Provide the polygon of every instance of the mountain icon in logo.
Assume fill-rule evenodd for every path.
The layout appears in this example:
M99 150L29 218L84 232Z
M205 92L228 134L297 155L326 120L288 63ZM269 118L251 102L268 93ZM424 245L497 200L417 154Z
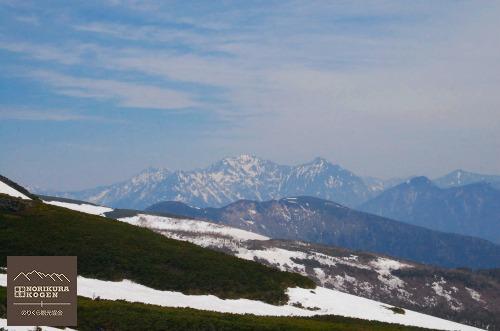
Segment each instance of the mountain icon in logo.
M54 282L57 281L61 281L61 282L65 281L70 282L70 281L66 275L62 274L55 273L47 274L36 270L32 270L32 271L27 273L21 272L12 280L16 280L20 277L24 277L29 281L40 278L41 279L49 278L53 280Z

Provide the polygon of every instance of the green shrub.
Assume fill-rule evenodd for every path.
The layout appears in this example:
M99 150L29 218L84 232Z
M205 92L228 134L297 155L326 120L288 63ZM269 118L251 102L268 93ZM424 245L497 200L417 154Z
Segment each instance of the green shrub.
M384 308L385 308L392 311L396 314L405 314L405 310L402 308L393 306L387 307L389 306L384 306Z

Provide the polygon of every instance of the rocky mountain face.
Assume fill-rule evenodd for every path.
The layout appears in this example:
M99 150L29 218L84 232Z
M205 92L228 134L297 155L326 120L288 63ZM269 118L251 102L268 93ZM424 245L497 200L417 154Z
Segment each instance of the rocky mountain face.
M479 238L439 232L351 209L330 201L309 197L298 197L264 202L241 200L221 208L191 208L178 202L160 203L147 208L146 211L179 214L194 218L206 220L242 229L278 239L299 240L385 254L424 263L448 267L491 268L500 266L500 246Z
M425 177L417 177L411 180L387 190L378 196L363 204L360 209L371 213L436 230L480 237L500 244L500 190L493 188L490 184L482 182L461 186L446 188L439 187Z
M174 239L188 241L201 246L221 251L244 259L251 260L286 271L299 273L312 279L320 286L383 302L395 306L413 310L463 323L493 330L500 327L500 279L494 274L473 272L469 270L448 270L381 255L297 241L271 239L248 232L221 225L195 220L167 217L138 212L128 212L126 216L118 210L107 215L134 225L148 228Z
M241 199L248 199L262 201L290 196L307 195L332 200L350 206L356 205L374 196L386 188L389 182L371 179L366 181L349 171L318 157L309 163L296 166L284 166L249 155L242 155L238 157L224 159L204 169L189 171L174 171L150 168L129 180L114 185L76 192L38 192L47 194L87 201L119 208L132 208L141 209L157 202L169 200L180 201L191 205L203 207L213 206L219 207Z
M466 171L459 169L439 178L433 180L434 184L442 188L456 187L476 183L489 183L496 188L500 188L500 176L479 174Z

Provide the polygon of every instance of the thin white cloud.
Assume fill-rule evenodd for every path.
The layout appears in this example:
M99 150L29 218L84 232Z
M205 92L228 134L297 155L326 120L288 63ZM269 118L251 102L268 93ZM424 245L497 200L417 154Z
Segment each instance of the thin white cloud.
M200 47L209 42L199 34L172 28L168 29L152 25L131 26L131 25L112 23L94 22L72 26L76 31L80 31L103 35L110 37L127 40L160 43L174 42L192 45L199 45Z
M81 57L80 59L81 52L76 52L74 48L72 51L66 52L62 48L45 45L34 44L25 42L13 42L4 40L0 42L0 49L7 51L16 53L20 53L26 56L36 59L46 61L52 61L63 64L67 65L71 65L81 62Z
M25 15L23 16L19 15L21 16L16 16L15 19L19 21L24 23L38 26L40 23L39 19L37 16L33 15Z
M67 75L49 71L44 71L40 70L31 72L30 75L35 78L54 87L54 92L64 95L85 98L91 98L116 101L121 107L138 108L167 109L177 109L197 106L198 104L189 94L175 90L149 85L134 83L105 79L97 79L85 78Z
M0 106L0 119L7 120L39 121L52 121L57 122L80 121L109 121L105 119L106 118L79 114L72 110L50 109L35 109L19 108L8 106Z

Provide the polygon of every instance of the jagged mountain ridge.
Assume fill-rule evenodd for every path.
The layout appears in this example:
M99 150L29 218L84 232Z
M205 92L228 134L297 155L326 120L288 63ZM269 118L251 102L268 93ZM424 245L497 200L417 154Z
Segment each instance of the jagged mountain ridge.
M117 184L76 192L42 192L51 195L87 201L119 208L132 208L141 209L157 202L168 200L181 201L188 204L201 207L216 206L223 206L240 199L248 199L261 201L299 195L309 195L335 201L350 206L356 205L374 196L385 188L384 181L377 181L374 185L367 183L360 177L349 171L322 158L317 158L310 162L296 166L281 165L249 155L241 155L237 157L224 159L206 168L189 171L171 171L167 169L149 168L129 180Z
M337 202L350 207L356 207L375 197L383 191L406 181L402 178L383 179L371 177L361 177L348 170L319 157L307 163L295 166L282 165L246 154L235 157L225 158L205 168L185 171L160 168L148 168L128 180L108 186L103 186L80 191L60 192L37 190L35 193L81 200L117 208L129 208L142 209L160 201L180 201L197 207L221 207L241 199L263 201L293 196L311 196ZM491 182L496 188L500 188L500 176L483 175L458 170L435 180L437 185L445 187L485 181Z
M183 215L194 218L207 220L261 234L276 239L298 240L380 253L424 263L448 267L492 268L500 266L500 246L479 238L440 232L371 214L360 212L330 201L311 197L297 197L262 202L246 200L241 200L220 208L191 208L178 202L159 203L146 209L151 212L163 212Z
M459 186L454 186L447 188L441 188L425 177L416 177L411 180L396 186L385 191L378 196L361 205L360 209L371 213L416 225L442 231L475 236L495 242L500 244L500 190L495 189L489 183L480 182Z

